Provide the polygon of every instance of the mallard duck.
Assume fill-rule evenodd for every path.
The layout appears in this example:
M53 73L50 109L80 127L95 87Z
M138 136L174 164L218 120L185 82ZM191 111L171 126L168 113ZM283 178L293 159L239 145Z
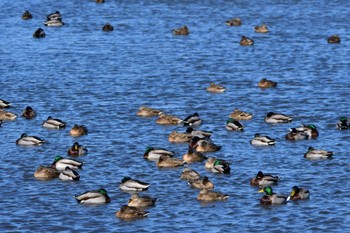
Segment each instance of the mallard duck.
M36 113L32 107L28 106L22 111L22 117L26 118L27 119L31 119L35 117L36 117Z
M183 120L177 117L170 115L169 115L162 113L156 121L157 124L166 125L178 125L182 123L183 121Z
M207 176L204 176L203 179L200 178L192 180L188 180L188 184L193 188L202 189L214 189L214 185L209 179Z
M161 110L153 109L155 108L150 108L145 106L141 106L138 111L137 114L138 116L149 117L155 116L159 116L162 112Z
M44 25L47 26L52 27L56 27L63 26L64 24L61 19L51 19L46 21L45 20Z
M57 11L55 12L48 15L47 15L46 19L47 17L47 20L58 20L62 19L62 17L59 11Z
M318 137L319 135L317 128L314 124L311 124L307 125L301 125L301 126L296 128L297 131L301 132L305 132L308 136L309 139L313 139Z
M228 20L226 21L226 25L229 26L241 26L242 24L242 22L240 18L234 18L230 20Z
M11 105L11 103L2 99L0 99L0 108L9 108Z
M256 133L254 137L250 142L252 145L261 146L268 146L275 145L276 140L271 138L268 136L262 135L258 133Z
M341 130L348 129L349 129L349 123L347 118L345 117L340 117L339 121L336 123L336 128Z
M119 186L120 189L124 191L132 191L130 192L139 191L144 191L148 189L150 185L149 183L146 183L139 180L133 179L129 177L125 177L121 180L121 184Z
M281 113L268 112L265 117L265 119L264 119L266 123L288 123L292 121L292 117L286 116L288 115L280 114Z
M287 196L275 194L272 189L271 186L265 186L263 189L259 190L259 193L265 192L265 195L260 198L260 203L264 205L277 204L283 204L287 202Z
M226 88L220 85L213 83L211 83L209 87L206 88L206 89L208 92L219 93L225 92Z
M44 38L46 35L43 29L41 28L39 28L34 32L33 37L36 38Z
M253 116L253 114L240 110L237 108L235 108L233 112L228 116L231 118L233 118L237 120L251 120Z
M68 165L64 170L63 169L59 175L59 179L66 181L67 180L78 181L80 179L80 175L74 170L72 170Z
M176 131L172 131L168 137L168 139L170 142L181 143L185 143L190 141L194 136L186 132L184 133L178 132Z
M208 159L208 157L192 148L189 148L187 153L183 155L183 160L187 162L188 163L201 162L207 159Z
M61 156L56 156L53 163L52 162L51 167L56 169L57 170L61 171L65 170L67 166L72 169L74 170L79 169L81 169L84 163L73 159L68 158L64 158Z
M101 189L91 191L87 191L81 194L77 195L74 196L78 203L81 204L103 204L110 203L110 198L108 195L106 190L102 188L99 188Z
M277 86L277 82L275 82L271 80L265 79L267 78L262 78L258 83L258 87L263 88L268 88L275 87Z
M211 157L209 162L205 164L205 167L210 169L211 172L215 173L230 174L230 163L226 161L221 159L212 158Z
M189 180L193 180L198 179L200 178L200 174L196 171L188 168L184 168L181 174L180 178L182 179Z
M143 210L136 207L128 206L127 205L123 205L120 210L116 212L116 217L117 217L124 220L131 220L138 219L142 218L147 217L147 216L149 212Z
M310 194L309 190L308 190L304 188L299 188L298 186L294 186L292 189L291 193L290 194L287 199L287 201L292 200L297 200L308 199L310 195Z
M33 17L31 13L27 10L22 14L21 18L24 20L32 19Z
M250 46L254 44L254 40L249 38L245 36L242 36L241 40L240 41L240 45L245 46Z
M265 33L269 32L268 28L267 28L266 24L262 24L261 26L255 26L255 32L260 33Z
M5 111L2 109L0 109L0 120L15 120L17 117L17 115L13 113Z
M80 125L74 124L74 125L70 131L70 135L74 137L78 137L80 136L87 135L88 133L88 129L84 125Z
M192 148L199 152L215 152L221 149L221 146L219 146L205 139L202 139L196 136L194 136L189 143L189 148Z
M220 201L225 200L229 198L229 195L219 192L206 189L201 189L197 197L197 200L204 201Z
M225 128L228 130L233 131L242 131L244 130L244 126L238 121L233 118L228 118L228 120L227 120Z
M99 3L105 3L105 0L97 0L94 2Z
M327 40L328 43L340 43L341 41L340 37L338 36L340 35L335 35L337 34L330 36Z
M183 26L183 27L176 29L175 29L172 31L174 35L188 35L190 32L187 26Z
M175 152L167 150L167 149L151 147L147 147L145 152L144 154L144 158L153 161L158 161L160 156L163 155L167 156L168 157L173 157L175 154Z
M39 166L35 172L34 175L35 178L42 180L48 180L57 178L59 176L60 172L55 169L50 167L40 166Z
M88 151L86 147L82 145L81 146L78 142L74 142L72 146L69 149L67 153L69 154L67 155L74 156L79 156L86 155Z
M202 124L203 122L204 121L200 118L198 113L197 112L193 114L188 116L184 119L182 123L183 123L184 126L198 126Z
M50 129L62 129L66 127L66 123L59 119L55 119L50 116L49 116L46 121L43 122L42 127Z
M186 162L187 161L181 160L183 159L171 158L170 157L163 155L162 154L159 158L158 162L155 164L160 168L167 168L183 166Z
M107 23L103 26L102 30L105 32L109 32L114 30L113 26L109 23Z
M131 207L138 207L136 208L145 207L154 206L157 200L157 198L153 198L149 196L141 196L137 194L132 194L130 199L128 201L128 206Z
M289 128L290 132L286 134L285 138L288 140L302 140L309 139L309 135L303 131L299 131L295 128Z
M186 129L186 133L190 134L194 136L198 136L200 138L204 138L209 139L210 137L213 133L212 131L208 131L196 129L191 128L193 127L189 127Z
M279 180L280 180L278 176L274 176L269 174L265 174L261 171L259 171L255 177L250 180L250 184L253 186L263 186L276 185Z
M322 150L318 150L313 147L309 147L307 152L304 154L304 158L311 159L328 159L332 158L333 154L333 152L331 151Z
M46 141L36 136L29 136L25 133L23 133L20 138L16 140L16 144L18 145L29 146L42 145Z

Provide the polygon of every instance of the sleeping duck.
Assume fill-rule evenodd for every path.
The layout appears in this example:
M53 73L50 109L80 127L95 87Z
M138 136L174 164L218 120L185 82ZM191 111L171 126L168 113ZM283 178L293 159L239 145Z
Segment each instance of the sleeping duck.
M186 143L190 141L194 136L186 132L182 133L182 132L173 131L169 134L168 138L169 142L180 143Z
M279 177L277 176L272 175L268 174L265 174L261 171L259 171L255 177L250 180L250 184L253 186L263 186L276 185L279 180Z
M126 205L123 205L116 213L116 217L117 217L124 220L133 220L142 218L147 217L147 216L149 212L145 211L144 210L139 208Z
M160 168L166 168L179 167L184 165L185 163L186 165L186 161L182 160L183 159L173 158L169 157L165 155L161 155L159 158L158 162L155 164Z
M268 112L265 117L265 119L264 119L266 123L270 123L274 124L279 123L288 123L292 121L292 117L285 115L280 113Z
M207 86L206 90L209 92L216 93L220 93L225 92L226 88L220 85L213 83L212 82L208 88Z
M175 29L172 31L174 35L189 35L190 32L187 26L183 26L183 27L176 29Z
M201 189L197 197L197 200L202 201L220 201L227 200L229 197L229 195L216 191L209 190L207 189Z
M148 189L150 185L149 183L146 183L139 180L133 179L129 177L124 177L121 181L119 188L124 191L131 192L129 191L133 192L144 191Z
M230 113L229 117L234 119L237 120L251 120L253 116L253 114L240 110L237 108L236 107L232 113Z
M128 201L128 206L133 207L141 208L145 207L154 206L157 200L157 198L153 198L149 196L142 196L135 193L134 195L133 193Z
M341 130L348 129L349 129L349 123L347 117L340 117L338 122L336 124L336 128Z
M66 127L66 123L59 119L55 119L50 116L49 116L46 121L43 122L42 127L49 129L62 129Z
M81 169L84 163L76 160L75 159L65 158L61 157L63 156L56 156L53 163L52 162L51 167L56 169L57 170L61 171L65 170L67 166L72 169L74 170Z
M161 155L164 155L168 157L173 157L175 154L175 152L167 150L167 149L152 147L147 147L145 152L143 156L145 157L143 158L153 161L158 161Z
M256 133L254 137L250 142L252 145L259 146L268 146L275 145L276 140L271 138L268 136L262 135L258 133Z
M249 38L245 36L242 36L241 40L240 41L240 45L245 46L250 46L254 44L254 40Z
M233 118L228 118L228 120L227 120L225 128L228 130L233 131L242 131L244 130L244 126L238 121Z
M16 140L16 144L18 145L27 146L32 146L41 145L46 142L42 139L36 136L29 136L25 133L23 133L20 138Z
M193 180L198 179L200 178L200 174L196 171L192 169L186 168L184 168L181 174L180 178L182 179L189 180Z
M331 159L333 155L333 152L331 151L322 150L318 150L313 147L309 147L307 152L304 154L304 158L311 159L311 160L320 159Z
M74 197L80 205L81 204L103 204L110 203L110 198L108 195L106 190L102 188L99 188L101 189L90 191L88 191L78 195L75 195Z
M80 125L74 124L74 125L70 131L70 135L74 137L77 137L81 136L86 135L88 134L88 130L84 125Z
M260 33L265 33L269 32L268 28L267 28L266 24L262 24L261 26L255 26L255 32Z
M275 82L271 80L265 79L267 78L262 78L258 83L258 87L263 88L268 88L275 87L277 86L277 82Z
M163 112L160 110L144 106L141 106L138 111L137 114L138 116L147 117L158 116Z
M27 119L31 119L35 117L36 117L36 112L29 106L27 106L22 112L22 117L26 118Z

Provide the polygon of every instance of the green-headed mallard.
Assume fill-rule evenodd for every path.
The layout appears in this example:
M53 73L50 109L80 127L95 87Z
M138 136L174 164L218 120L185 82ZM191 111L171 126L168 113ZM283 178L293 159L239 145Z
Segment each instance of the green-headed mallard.
M49 180L57 178L59 176L60 172L55 169L51 167L39 166L35 172L34 175L35 178L42 180Z
M309 135L305 132L303 131L299 131L295 128L289 128L290 132L287 133L285 137L288 140L302 140L309 139Z
M190 115L185 118L182 122L183 125L186 126L198 126L202 124L203 122L203 121L200 117L198 113L197 112L195 113Z
M67 166L74 170L79 169L81 169L84 163L73 159L68 158L64 158L61 156L56 156L53 163L52 162L51 167L56 169L60 171L61 171L65 170Z
M218 159L214 157L210 157L205 164L205 168L209 170L214 173L230 174L230 164L229 162L222 159Z
M119 187L121 190L129 192L144 191L148 189L150 185L149 183L146 183L139 180L133 179L129 177L124 177L121 181Z
M152 147L146 147L146 150L143 156L145 157L143 158L153 161L158 161L160 156L163 155L164 155L168 157L173 157L175 154L175 152L167 150L167 149Z
M187 26L183 26L183 27L176 29L175 29L172 31L174 35L188 35L190 32Z
M68 149L68 155L73 156L79 156L86 155L88 151L86 147L82 145L81 146L78 142L74 142L72 146Z
M70 131L70 135L74 137L77 137L81 136L86 135L88 134L88 130L84 125L80 125L74 124L74 125Z
M169 134L168 138L169 142L180 143L186 143L190 141L194 136L186 132L184 133L179 132L175 131L173 131Z
M31 13L27 10L22 14L21 18L24 20L32 19L33 17Z
M147 216L149 212L143 210L136 207L129 206L125 205L123 205L120 210L119 209L116 213L116 217L117 217L124 220L133 220L142 218L147 217Z
M200 138L204 138L209 139L213 133L212 131L207 131L203 130L195 129L191 127L189 127L186 129L186 133L188 133L194 136L198 136Z
M80 175L74 170L72 170L68 165L64 170L63 169L59 175L59 179L66 181L68 180L73 181L78 181L80 179Z
M35 117L36 117L36 113L32 107L28 106L22 111L22 117L26 118L27 119L31 119Z
M114 30L114 28L111 24L107 22L102 28L102 31L106 32L110 32Z
M167 156L163 155L162 154L159 158L159 159L156 164L159 168L165 168L178 167L182 166L187 162L181 159L175 158L171 158Z
M251 120L253 116L253 114L240 110L237 108L236 107L232 113L230 113L229 117L232 118L236 119L237 120Z
M134 195L133 193L128 201L128 206L133 207L138 207L136 208L145 207L154 206L157 200L157 198L153 198L149 196L142 196L135 193Z
M228 118L227 122L226 120L226 124L225 128L228 130L233 131L242 131L244 130L244 126L238 121L233 118Z
M259 146L268 146L275 145L276 140L269 137L269 136L258 134L260 133L256 133L254 137L250 142L252 145Z
M66 123L59 119L55 119L50 116L49 116L46 121L43 122L42 127L49 129L62 129L66 127Z
M260 198L260 203L265 205L276 204L283 204L287 202L287 196L283 195L279 195L274 193L273 192L272 188L270 186L266 186L262 189L258 191L260 192L258 193L265 192L265 195Z
M209 92L216 93L220 93L225 92L226 88L223 86L213 83L211 83L209 87L208 87L205 89Z
M250 184L253 186L263 186L276 185L279 180L280 180L278 176L271 175L269 174L265 174L261 171L259 171L255 177L250 180Z
M110 203L110 198L108 195L106 190L102 188L99 188L101 189L91 191L87 191L81 194L77 195L74 196L78 203L83 204L103 204Z
M336 128L341 130L348 129L349 129L349 123L347 117L340 117L338 122L336 124Z
M192 148L189 148L187 153L183 155L183 160L187 162L187 163L202 162L208 158L208 157Z
M138 116L147 117L158 116L163 112L160 110L144 106L141 106L138 111L137 114Z
M203 179L200 178L192 180L188 180L188 184L193 188L202 189L214 189L214 185L209 179L207 176L204 176Z
M240 18L234 18L232 19L228 20L224 23L228 26L241 26L242 24L242 22Z
M196 136L194 136L189 143L189 148L192 148L199 152L215 152L221 149L221 146L219 146L212 142L205 139L202 139Z
M38 28L33 34L33 37L36 38L45 38L46 35L43 29L42 28Z
M265 79L267 78L262 78L258 83L258 87L263 88L268 88L275 87L277 86L277 82L275 82L271 80Z
M318 150L313 147L309 147L307 152L304 154L304 158L311 159L311 160L320 159L328 159L332 158L333 154L333 152L331 151L322 150Z
M335 34L331 36L327 39L328 44L329 43L340 43L341 41L340 37L338 37L340 36Z
M261 26L255 26L255 32L260 33L265 33L269 32L268 28L267 28L266 24L262 24Z
M183 121L183 120L177 117L170 115L168 115L163 113L161 114L160 115L158 119L157 117L156 123L162 125L178 125L182 123Z
M36 136L29 136L25 133L23 133L20 138L16 140L16 144L18 145L27 146L32 146L41 145L46 142L42 139Z
M200 174L196 171L188 168L184 168L181 174L180 178L182 179L189 180L193 180L198 179L200 178Z
M271 124L280 123L288 123L292 121L292 117L285 115L280 113L268 112L265 117L264 121L267 123L273 123Z
M242 36L242 37L239 44L243 46L250 46L254 44L254 40L249 38L245 36Z
M297 131L305 132L309 137L309 139L313 139L318 137L319 135L317 128L314 124L304 125L302 124L301 126L296 128Z
M0 108L9 108L11 105L11 103L2 99L0 99Z
M216 191L209 190L205 189L201 189L197 197L197 200L204 201L221 201L225 200L229 198L229 195Z
M310 194L309 190L308 190L304 188L299 188L298 186L294 186L292 189L291 193L290 194L287 199L287 201L290 200L295 200L308 199L310 195Z

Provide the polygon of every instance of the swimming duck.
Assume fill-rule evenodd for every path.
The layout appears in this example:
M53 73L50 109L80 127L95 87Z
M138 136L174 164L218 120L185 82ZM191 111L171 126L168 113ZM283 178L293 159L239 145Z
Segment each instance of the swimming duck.
M147 216L149 212L143 210L136 207L128 206L127 205L123 205L120 210L116 212L116 217L117 217L124 220L131 220L138 219L142 218L147 217Z
M235 108L233 112L229 115L230 118L234 118L236 120L251 120L253 116L253 114L240 110L237 108Z
M20 138L16 140L16 144L19 145L27 146L42 145L46 141L36 136L29 136L25 133L23 133Z
M74 196L74 197L80 205L81 204L103 204L110 203L110 198L108 195L106 190L102 188L98 189L100 190L87 191L81 194L77 195Z
M39 166L35 172L34 175L35 178L42 180L48 180L57 178L59 176L60 172L55 169L50 167L40 166Z
M304 154L304 158L311 159L328 159L332 158L333 154L333 152L331 151L322 150L318 150L313 147L309 147L307 152Z
M0 109L0 120L15 120L17 117L17 115L13 113L5 111L2 109Z
M78 142L74 142L74 144L70 147L68 151L68 155L75 156L79 156L86 155L88 151L86 147L82 145L81 146Z
M97 0L94 2L99 3L105 3L105 0Z
M280 180L278 176L274 176L269 174L265 174L261 171L259 171L255 177L250 180L250 184L253 186L263 186L276 185L279 180Z
M211 83L209 87L208 87L205 89L209 92L218 93L225 92L226 88L220 85L213 83Z
M183 121L183 120L177 117L170 115L166 115L168 114L161 113L159 117L156 121L157 124L166 125L178 125L182 123Z
M113 26L111 25L109 24L111 23L107 23L103 26L102 30L105 32L109 32L114 30Z
M66 127L66 123L59 119L55 119L50 116L49 116L46 121L44 121L42 125L44 128L53 129L62 129Z
M189 127L186 129L186 133L188 133L194 136L199 136L197 137L202 138L209 139L210 137L213 133L212 131L208 131L196 129L191 128L193 127Z
M184 168L181 174L180 178L182 179L189 180L193 180L198 179L200 178L200 174L196 171L188 168Z
M130 192L144 191L148 189L150 185L149 183L146 183L139 180L133 179L129 177L125 177L121 180L121 184L119 186L120 189L124 191Z
M245 46L250 46L254 44L254 40L251 39L245 36L242 36L241 40L240 41L240 45Z
M277 82L275 82L271 80L265 79L267 78L262 78L258 83L258 87L263 88L268 88L275 87L277 86Z
M252 145L261 146L268 146L275 145L276 140L271 138L268 136L262 135L258 133L256 133L254 137L250 142Z
M57 11L48 15L47 16L47 20L61 20L62 19L61 15L59 11Z
M36 38L44 38L46 35L43 29L41 28L39 28L34 32L33 37Z
M266 24L262 24L261 26L255 26L255 32L260 33L265 33L269 32L268 28L267 28Z
M337 34L330 36L327 40L328 43L340 43L341 41L340 37L338 36L340 35L335 35Z
M61 171L65 170L67 166L72 169L74 170L79 169L81 169L84 163L73 159L68 158L64 158L61 156L56 156L53 163L52 162L51 167L56 169L57 170Z
M27 119L31 119L35 117L36 117L36 112L29 106L27 106L22 112L22 117L26 118Z
M226 25L229 26L241 26L242 24L242 22L240 18L234 18L230 20L228 20L226 21Z
M190 141L194 136L186 132L184 133L178 132L176 131L172 131L168 137L168 139L170 142L181 143L185 143Z
M159 168L167 168L183 166L186 162L187 161L181 160L183 159L171 158L170 157L163 155L162 154L159 158L158 162L156 163Z
M86 135L88 134L88 130L84 125L80 125L74 124L73 128L70 131L70 135L74 137L78 137L81 136Z
M228 130L233 131L242 131L244 130L244 126L238 121L233 118L228 118L228 120L227 120L225 128Z
M151 147L147 147L145 152L144 154L144 158L153 161L158 161L160 156L163 155L167 156L168 157L173 157L175 154L175 152L167 150L167 149Z
M59 179L66 181L67 180L78 181L80 179L80 175L74 170L72 170L68 165L64 170L63 169L59 175Z
M128 201L128 206L131 207L138 207L136 208L145 207L154 206L157 200L157 198L153 198L149 196L141 196L137 194L132 194L130 199Z
M219 192L206 189L201 189L198 196L197 195L197 200L204 201L220 201L225 200L229 198L229 195Z
M194 180L188 180L188 184L193 188L202 189L214 189L214 185L209 179L207 176L204 176L203 179L199 178Z
M198 126L202 124L203 122L201 118L200 118L198 113L197 112L193 114L188 116L184 119L182 123L183 123L184 126Z
M292 189L291 193L290 194L287 199L287 201L292 200L297 200L308 199L310 195L310 194L309 190L308 190L304 188L299 188L298 186L294 186Z
M260 203L264 205L277 204L283 204L287 202L287 196L275 194L270 186L265 186L263 189L259 190L259 193L265 192L265 195L260 198Z
M24 20L32 19L33 17L31 13L27 10L22 14L22 17L20 17Z
M61 19L51 19L44 22L45 27L46 26L55 27L63 26L64 24Z
M349 129L349 123L347 118L345 117L340 117L339 121L336 123L336 128L341 130L348 129Z
M274 123L272 124L279 123L288 123L292 121L292 117L290 117L286 115L278 113L270 112L268 112L265 117L265 119L264 119L266 123Z
M226 174L230 174L230 163L224 160L220 159L212 158L207 159L211 161L207 161L209 162L205 164L205 168L210 169L211 172L216 173Z
M159 116L162 112L161 110L153 109L155 108L150 108L145 106L141 106L138 111L137 114L138 116L149 117L155 116Z
M307 134L309 139L313 139L318 137L319 135L317 128L314 124L310 124L308 125L301 125L301 126L296 128L297 131L306 133Z
M221 149L221 146L219 146L205 139L202 139L196 136L194 136L189 143L189 148L192 148L199 152L215 152Z
M176 29L175 29L172 31L174 35L188 35L190 32L187 26L183 26L183 27Z
M208 157L192 148L189 148L187 153L183 155L183 160L187 162L188 163L201 162L207 159L208 159Z
M11 103L2 99L0 99L0 108L9 108L11 105Z

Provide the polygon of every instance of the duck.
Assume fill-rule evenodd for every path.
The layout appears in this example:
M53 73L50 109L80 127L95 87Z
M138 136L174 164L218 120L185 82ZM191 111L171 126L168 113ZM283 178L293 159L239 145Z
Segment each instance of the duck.
M336 43L340 43L341 41L340 37L338 37L340 36L335 34L333 35L329 37L328 36L327 42L329 43L333 43L331 44Z
M72 169L74 170L81 169L84 163L73 159L68 158L64 158L61 156L57 156L54 158L54 162L51 165L51 167L56 169L60 171L61 171L65 170L67 166Z
M74 124L74 125L70 131L70 135L74 137L78 137L80 136L87 135L88 133L88 129L84 125L80 125Z
M80 175L74 170L73 170L68 166L63 170L61 171L58 178L61 180L68 181L66 180L77 181L80 179Z
M295 128L289 128L290 132L286 134L286 137L285 135L286 140L305 140L309 139L309 135L303 131L299 131Z
M336 128L341 130L348 129L349 129L349 123L347 118L345 117L340 117L338 122L336 124Z
M184 126L198 126L202 124L203 122L203 121L200 117L198 113L197 112L193 114L186 117L182 122Z
M16 119L17 117L17 115L13 113L5 111L6 110L0 109L0 120L6 120L11 121Z
M11 105L11 103L2 99L0 99L0 108L9 108Z
M64 24L61 19L51 19L46 21L45 20L44 25L47 26L52 27L56 27L63 26Z
M105 0L95 0L96 3L105 3Z
M208 87L205 89L209 92L216 93L221 93L226 91L226 88L223 86L213 83L211 83L209 87Z
M129 177L124 177L121 181L119 188L124 191L130 192L135 192L144 191L148 189L150 185L149 183L143 182L139 180L133 179Z
M297 131L304 132L307 134L309 139L313 139L318 137L319 135L317 128L314 124L304 125L302 124L301 126L296 128Z
M265 186L276 185L280 179L278 176L271 175L269 174L265 174L261 171L259 171L255 177L250 180L250 185L253 186Z
M261 26L255 26L255 32L260 33L265 33L269 32L268 28L267 28L266 24L262 24Z
M169 134L168 138L169 142L180 143L186 143L190 141L194 136L186 132L184 133L179 132L175 131L173 131Z
M186 161L182 160L183 159L171 158L165 155L161 155L159 158L158 162L155 164L160 168L166 168L179 167L184 165L185 163L186 165Z
M41 28L39 28L34 32L33 37L36 38L44 38L46 35L43 29Z
M170 115L166 115L168 114L161 113L159 117L156 121L157 124L164 125L178 125L182 123L183 121L183 120L177 117Z
M34 177L41 180L49 180L54 179L59 177L60 172L57 170L51 167L41 166L39 166L36 170L34 174Z
M221 149L221 146L216 145L216 144L205 139L202 139L197 136L194 136L189 143L189 148L192 148L199 152L215 152Z
M291 193L290 194L287 199L287 201L292 200L292 201L297 200L299 200L308 199L310 195L310 191L308 189L302 188L297 187L299 186L294 186L292 189Z
M259 190L258 192L260 193L264 192L266 194L260 198L260 203L264 205L279 204L285 204L287 201L287 196L283 195L280 195L273 193L271 186L265 186L265 187Z
M78 142L74 142L72 146L69 149L67 153L69 154L67 155L74 156L81 156L86 155L88 151L86 147L82 145L81 146Z
M16 140L16 144L18 145L27 146L32 146L41 145L46 142L42 139L36 136L29 136L25 133L23 133L20 138Z
M254 40L249 38L245 36L242 36L242 37L239 44L243 46L250 46L254 44Z
M103 188L101 188L97 190L87 191L81 194L77 195L74 196L74 197L80 205L81 204L103 204L110 203L111 200L107 193L107 191Z
M236 120L251 120L253 116L253 114L243 111L237 108L235 108L233 112L229 115L230 118L234 118Z
M292 117L285 115L280 113L268 112L265 117L264 121L267 123L273 123L271 124L280 123L290 123L292 121Z
M116 217L120 219L127 220L133 220L147 217L149 213L149 212L143 210L139 208L126 205L123 205L116 213Z
M186 133L190 134L194 136L198 136L200 138L209 139L213 133L212 131L207 131L203 130L195 129L191 127L189 127L186 129Z
M244 129L244 126L238 121L233 118L230 117L226 122L226 124L225 128L230 131L241 131L241 133Z
M32 14L27 10L22 14L21 18L24 20L28 20L33 18Z
M49 116L46 121L43 122L42 127L49 129L62 129L66 127L66 123L59 119L55 119L50 116Z
M152 108L145 106L141 106L138 111L137 114L138 116L147 117L159 116L162 112L163 111L153 108Z
M263 88L267 88L276 87L278 83L271 80L265 79L267 78L262 78L258 83L258 87Z
M173 157L175 154L175 152L167 150L167 149L152 147L146 147L146 150L144 154L144 158L153 161L158 161L160 156L163 155L164 155L168 157Z
M47 20L61 20L62 18L62 17L59 11L57 11L55 12L48 15L47 15L46 19L47 17Z
M276 141L276 140L269 137L269 136L258 134L260 133L256 133L254 137L250 142L252 145L259 146L268 146L275 145Z
M202 153L197 151L193 148L189 148L187 153L183 155L183 160L187 163L202 162L204 161L209 158L203 154Z
M188 180L188 184L193 188L202 189L214 189L214 184L211 182L207 176L204 176L203 179L200 178L192 180Z
M304 158L311 159L331 159L333 155L333 153L332 151L322 150L315 149L315 148L310 146L308 149L308 151L304 154Z
M145 207L154 206L157 200L157 198L153 198L149 196L142 196L135 193L136 194L132 194L129 200L127 205L130 207L134 207L141 208Z
M230 163L224 160L215 158L216 157L212 157L208 159L208 160L205 164L205 168L210 170L211 172L216 173L226 174L230 174Z
M109 32L114 30L113 26L109 23L107 23L103 26L102 30L105 32Z
M227 26L241 26L242 24L242 22L240 18L232 18L234 19L227 20L226 23Z
M192 169L186 168L184 168L181 174L180 178L186 180L192 180L199 179L201 177L199 173L196 171Z
M190 32L187 26L183 26L183 27L176 29L175 29L172 31L174 35L189 35Z
M205 189L201 189L197 197L197 200L202 201L220 201L227 200L229 197L230 196L221 192Z
M35 117L36 117L36 113L32 107L28 106L22 111L22 117L26 118L27 119L31 119Z

